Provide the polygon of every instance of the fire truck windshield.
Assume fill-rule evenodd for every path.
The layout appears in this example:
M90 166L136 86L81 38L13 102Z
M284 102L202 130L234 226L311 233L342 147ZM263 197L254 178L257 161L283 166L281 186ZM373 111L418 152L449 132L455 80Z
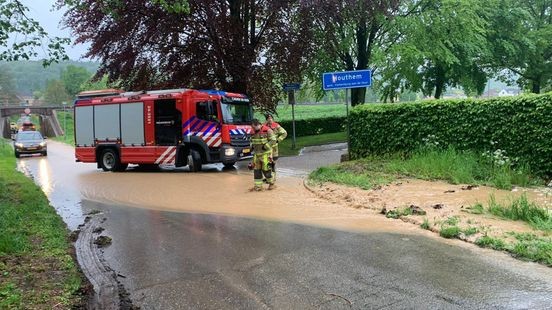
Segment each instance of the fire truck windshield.
M251 106L249 103L221 103L222 109L223 119L225 124L241 125L250 124L252 120L253 114Z

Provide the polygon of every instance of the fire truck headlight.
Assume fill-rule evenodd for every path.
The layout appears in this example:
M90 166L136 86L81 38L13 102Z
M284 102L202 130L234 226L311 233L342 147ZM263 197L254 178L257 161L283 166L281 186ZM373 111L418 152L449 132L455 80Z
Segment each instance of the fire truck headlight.
M234 148L227 148L229 149L225 149L225 155L228 156L232 156L236 154L236 152Z

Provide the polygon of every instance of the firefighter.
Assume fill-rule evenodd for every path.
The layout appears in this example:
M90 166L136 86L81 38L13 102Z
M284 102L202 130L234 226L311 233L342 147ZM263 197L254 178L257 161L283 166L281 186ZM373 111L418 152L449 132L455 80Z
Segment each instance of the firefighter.
M267 189L271 190L275 188L274 181L272 174L271 164L273 160L272 157L272 149L276 142L276 138L273 131L268 127L261 124L259 120L255 119L252 122L252 128L253 132L251 138L251 144L254 154L252 166L254 173L254 186L250 191L263 191L263 175L269 185Z
M265 115L266 121L265 126L269 127L274 133L276 137L276 143L273 147L273 161L271 166L272 166L272 174L274 181L276 178L276 167L275 169L276 162L279 156L278 144L284 140L287 136L287 131L281 126L278 123L274 122L273 117L270 113Z

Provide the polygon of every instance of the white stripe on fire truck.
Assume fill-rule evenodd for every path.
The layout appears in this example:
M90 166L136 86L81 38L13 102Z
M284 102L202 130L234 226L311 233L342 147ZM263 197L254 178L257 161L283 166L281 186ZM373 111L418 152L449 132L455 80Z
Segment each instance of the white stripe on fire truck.
M222 139L218 139L212 146L213 147L219 147L221 145L222 141Z
M170 146L172 147L168 147L163 154L160 157L159 156L155 162L155 164L159 164L163 159L166 155L172 151L172 149L177 148L174 146Z
M220 139L219 136L220 138L220 134L215 134L214 136L209 139L206 143L208 146L212 146L211 145L215 140Z
M170 153L163 162L162 164L173 164L175 163L176 149L171 153Z

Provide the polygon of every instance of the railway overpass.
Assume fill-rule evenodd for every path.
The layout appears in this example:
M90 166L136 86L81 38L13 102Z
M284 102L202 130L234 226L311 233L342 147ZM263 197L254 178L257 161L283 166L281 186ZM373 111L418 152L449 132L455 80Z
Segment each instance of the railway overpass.
M63 107L57 106L38 106L34 107L24 106L11 106L7 107L0 107L0 132L4 138L11 138L10 127L10 116L25 114L25 110L29 109L31 114L39 116L40 122L40 131L45 136L52 137L64 135L55 111L63 109Z

